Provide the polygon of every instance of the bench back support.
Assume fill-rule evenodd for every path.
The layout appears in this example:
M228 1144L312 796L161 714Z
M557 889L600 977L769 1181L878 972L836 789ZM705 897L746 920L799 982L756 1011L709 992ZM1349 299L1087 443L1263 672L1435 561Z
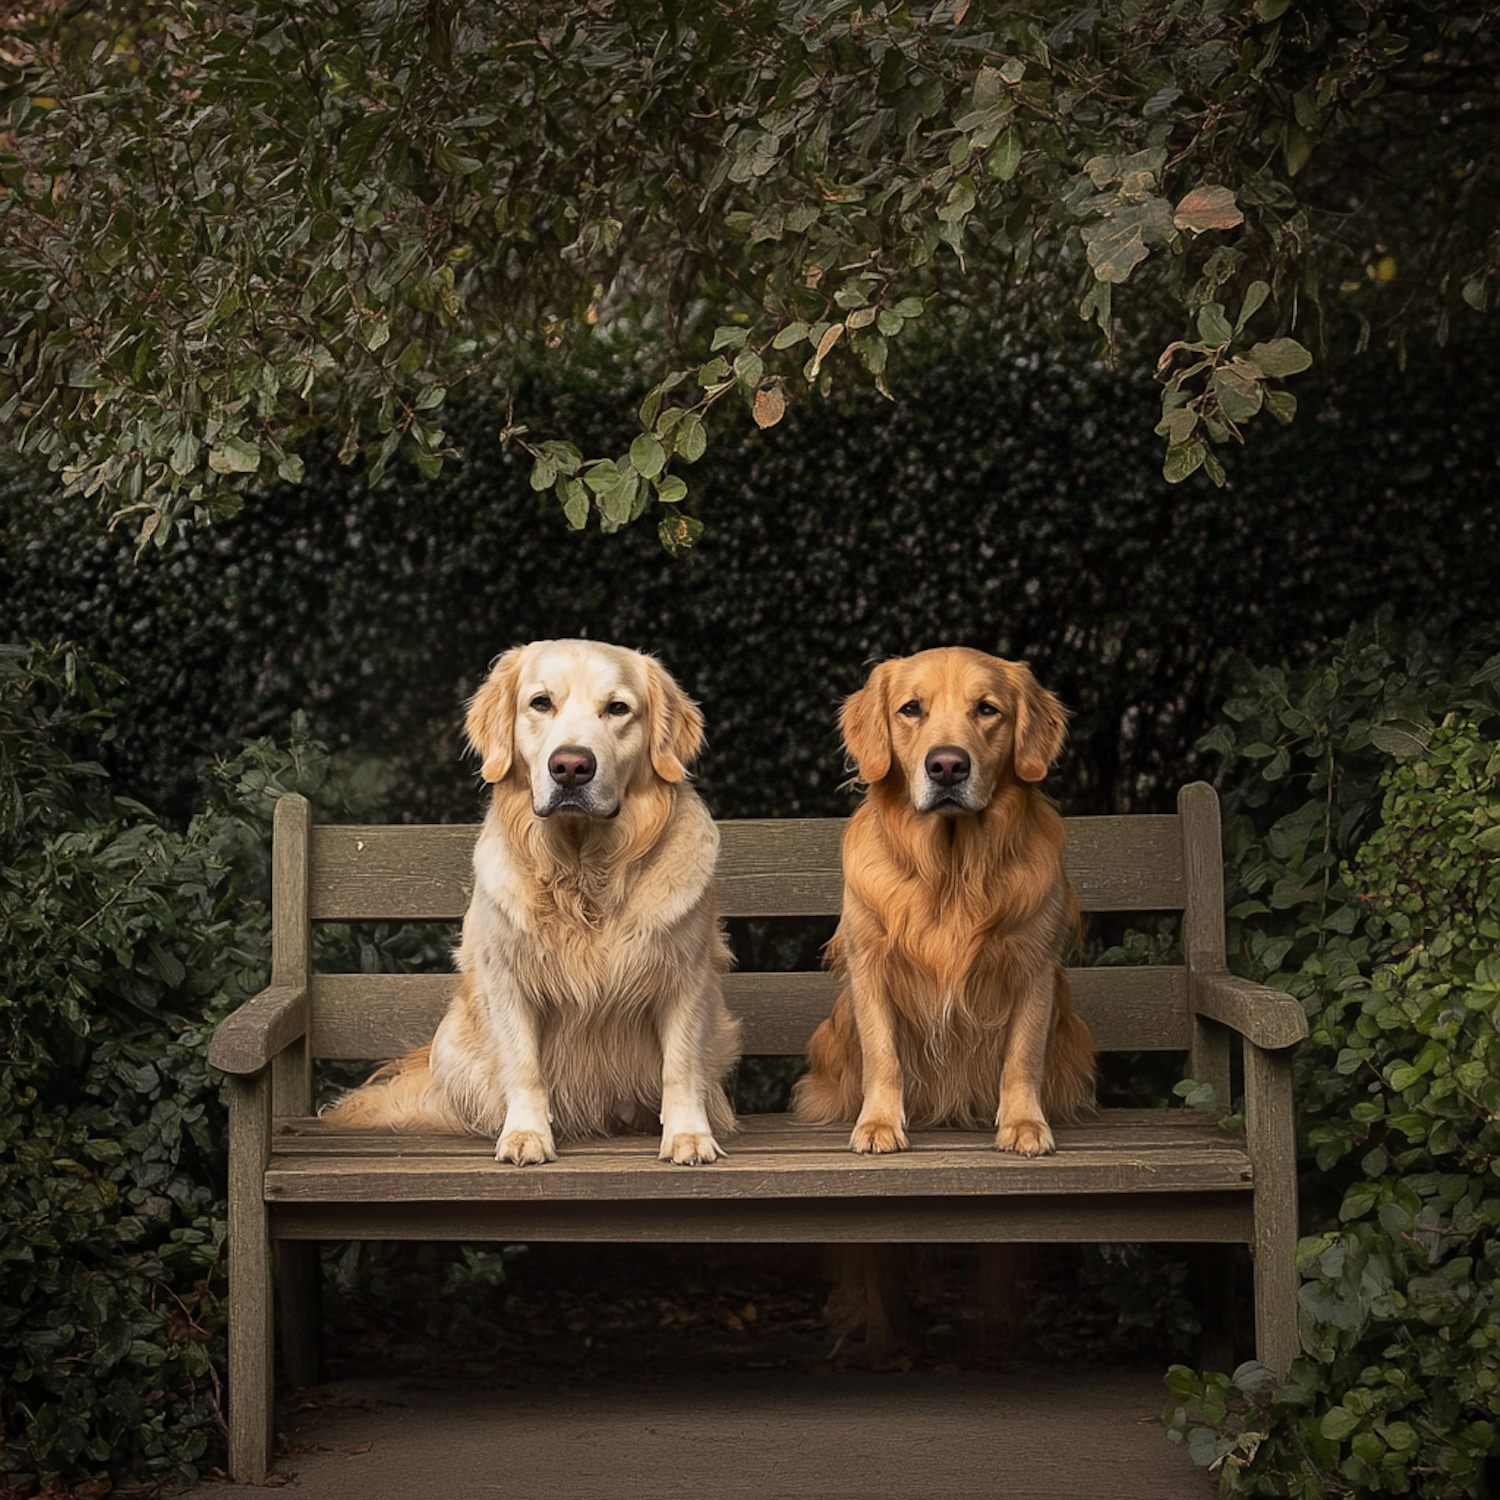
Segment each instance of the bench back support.
M311 1034L276 1061L276 1113L304 1113L310 1106L313 1059L374 1060L398 1055L429 1040L454 989L452 974L313 974L310 922L458 922L469 904L476 825L312 825L306 800L288 795L277 804L273 872L274 983L310 982ZM1084 912L1181 912L1184 966L1096 967L1071 970L1074 1003L1103 1051L1189 1051L1191 1076L1222 1083L1227 1098L1229 1041L1223 1029L1194 1019L1187 1000L1192 969L1223 969L1224 934L1217 797L1201 782L1183 790L1177 815L1069 818L1065 865ZM791 819L722 821L717 899L726 918L837 917L842 900L840 845L846 819ZM816 1024L827 1014L836 990L826 973L732 973L725 984L728 1004L742 1019L746 1055L801 1055Z

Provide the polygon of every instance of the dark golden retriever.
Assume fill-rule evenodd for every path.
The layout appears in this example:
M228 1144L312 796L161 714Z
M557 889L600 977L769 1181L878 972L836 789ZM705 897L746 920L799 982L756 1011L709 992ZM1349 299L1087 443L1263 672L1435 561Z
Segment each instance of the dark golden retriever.
M1038 787L1065 738L1065 711L1024 666L963 648L944 648L882 663L842 707L841 732L869 793L852 818L843 842L844 895L841 919L827 956L846 985L810 1043L810 1071L796 1086L794 1111L807 1122L853 1121L852 1148L860 1153L906 1149L906 1126L996 1127L996 1147L1030 1157L1056 1150L1051 1122L1073 1120L1093 1104L1095 1055L1087 1026L1071 1012L1065 960L1078 938L1078 905L1061 869L1065 825Z

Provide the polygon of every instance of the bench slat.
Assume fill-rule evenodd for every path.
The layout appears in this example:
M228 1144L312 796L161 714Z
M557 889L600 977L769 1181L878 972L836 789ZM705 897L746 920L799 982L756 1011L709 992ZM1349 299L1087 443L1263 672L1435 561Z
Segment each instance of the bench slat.
M332 1059L371 1060L395 1057L429 1042L453 992L454 975L394 975L328 974L313 976L313 1056ZM1189 1046L1185 971L1167 967L1111 967L1070 970L1074 1006L1093 1029L1096 1045L1103 1051L1173 1051ZM814 1028L828 1012L836 990L828 975L818 971L803 973L731 973L725 981L728 1007L743 1019L742 1044L746 1055L802 1055Z
M1254 1239L1252 1193L1229 1191L1180 1193L808 1199L520 1202L280 1202L267 1205L272 1232L276 1240L321 1241L357 1238L427 1241L761 1244L892 1243L1249 1243Z
M711 1168L682 1169L657 1161L651 1138L565 1144L546 1169L518 1170L461 1138L383 1136L384 1154L343 1150L344 1134L328 1129L322 1149L274 1150L265 1180L268 1202L446 1201L539 1202L642 1200L952 1197L1248 1191L1253 1175L1242 1137L1222 1132L1204 1118L1190 1115L1187 1131L1164 1143L1160 1134L1134 1128L1131 1116L1154 1111L1110 1111L1088 1127L1060 1128L1058 1154L1030 1161L995 1151L987 1132L914 1131L911 1151L880 1157L857 1156L848 1149L846 1128L798 1126L784 1118L775 1130L730 1137L728 1157ZM372 1137L362 1133L351 1138L363 1149Z
M312 831L310 903L313 920L460 920L472 888L471 857L479 825L316 825ZM723 821L718 894L722 915L772 917L837 915L842 897L839 851L843 818ZM1174 814L1069 819L1065 864L1084 911L1180 910L1184 901L1180 820Z

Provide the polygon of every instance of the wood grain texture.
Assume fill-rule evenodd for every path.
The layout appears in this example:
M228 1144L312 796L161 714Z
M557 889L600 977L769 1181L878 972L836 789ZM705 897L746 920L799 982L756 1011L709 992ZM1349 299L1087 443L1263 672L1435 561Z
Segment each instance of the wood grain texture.
M264 1184L268 1202L513 1201L517 1202L808 1199L1192 1193L1249 1190L1253 1174L1243 1140L1184 1110L1167 1127L1138 1117L1167 1111L1106 1111L1087 1125L1061 1128L1056 1155L1030 1160L995 1151L988 1132L922 1131L912 1133L912 1150L885 1157L859 1156L849 1150L844 1128L799 1126L784 1116L771 1116L727 1139L728 1157L710 1168L679 1168L657 1161L655 1137L641 1136L563 1144L557 1162L533 1170L494 1162L492 1143L479 1139L337 1131L317 1123L278 1129Z
M454 990L454 975L338 975L313 976L311 1019L312 1053L318 1058L373 1061L395 1057L429 1042ZM1108 967L1070 970L1074 1007L1090 1026L1097 1047L1104 1051L1185 1050L1189 1037L1185 971L1169 967ZM796 973L731 973L725 983L727 1006L743 1020L744 1056L803 1056L814 1028L828 1013L837 990L830 976L820 971Z
M1300 1349L1297 1316L1297 1301L1300 1279L1294 1263L1299 1230L1295 1122L1291 1050L1270 1051L1245 1046L1246 1133L1258 1184L1254 1197L1254 1285L1257 1358L1283 1377Z
M231 1076L229 1084L229 1169L227 1215L229 1267L228 1328L229 1408L229 1468L235 1481L258 1483L269 1470L272 1452L273 1279L270 1237L262 1185L270 1151L271 1095L269 1073L264 1071L250 1078Z
M1284 992L1228 973L1210 973L1195 976L1192 993L1194 1007L1197 1012L1233 1029L1257 1047L1275 1049L1293 1046L1307 1036L1308 1028L1304 1009L1300 1001Z
M272 985L287 987L305 983L311 969L311 945L309 909L311 808L306 798L293 794L280 797L274 810L272 861Z
M253 997L219 1024L210 1041L208 1060L212 1066L230 1074L251 1075L259 1072L286 1046L306 1033L309 1022L309 993L305 982L292 985L272 986Z
M1191 1194L986 1198L848 1198L836 1200L729 1200L518 1202L277 1203L269 1206L274 1232L279 1238L316 1240L358 1238L518 1242L733 1243L1095 1243L1099 1242L1248 1243L1253 1230L1250 1195L1206 1192Z
M311 830L311 915L314 920L458 920L464 914L472 887L472 852L479 825L318 825ZM729 820L720 823L721 845L717 897L724 916L829 916L838 914L843 896L839 847L846 819L783 819L779 820ZM1069 819L1065 865L1084 911L1177 910L1184 900L1181 837L1176 815L1132 815Z
M1178 797L1185 885L1182 939L1190 986L1197 977L1222 972L1226 969L1224 901L1220 814L1217 795L1209 784L1198 781L1181 788ZM1227 1109L1232 1096L1232 1037L1218 1021L1194 1011L1191 1018L1188 1077L1212 1086L1217 1098Z

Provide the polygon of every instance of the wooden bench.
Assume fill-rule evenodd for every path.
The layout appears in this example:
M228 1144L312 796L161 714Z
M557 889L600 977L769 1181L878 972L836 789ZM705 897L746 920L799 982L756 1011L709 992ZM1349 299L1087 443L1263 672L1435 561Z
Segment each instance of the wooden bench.
M315 1059L387 1059L428 1041L451 993L451 975L315 974L311 960L311 922L457 920L465 912L476 826L312 826L307 802L288 795L276 807L273 861L272 984L219 1026L209 1060L230 1075L229 1273L230 1469L235 1480L258 1480L270 1467L273 1363L273 1265L280 1285L283 1370L295 1385L318 1379L317 1242L350 1238L496 1241L857 1242L1170 1242L1250 1245L1253 1254L1257 1356L1281 1373L1297 1351L1295 1139L1290 1048L1307 1033L1299 1002L1226 972L1219 809L1213 789L1199 782L1182 790L1178 814L1069 819L1066 864L1084 912L1182 912L1181 967L1095 967L1072 972L1074 1002L1103 1051L1186 1051L1188 1074L1230 1099L1232 1037L1242 1039L1246 1132L1235 1135L1189 1109L1104 1110L1089 1124L1058 1130L1058 1154L1031 1161L994 1152L989 1134L921 1130L901 1156L859 1157L847 1150L847 1128L802 1128L783 1115L744 1118L723 1162L691 1170L659 1162L650 1137L564 1144L558 1163L523 1170L495 1163L488 1140L336 1133L311 1122ZM841 908L840 819L723 822L717 898L725 917L829 917ZM742 1017L745 1055L800 1055L834 993L824 973L733 973L728 980L728 1005Z

